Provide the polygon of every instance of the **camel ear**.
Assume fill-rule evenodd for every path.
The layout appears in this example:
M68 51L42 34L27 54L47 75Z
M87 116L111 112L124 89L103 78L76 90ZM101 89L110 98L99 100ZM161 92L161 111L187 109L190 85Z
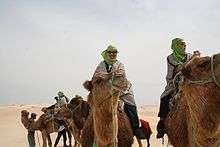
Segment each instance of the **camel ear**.
M83 84L84 88L88 90L89 91L91 91L93 87L92 85L92 81L87 80L87 82L86 80Z

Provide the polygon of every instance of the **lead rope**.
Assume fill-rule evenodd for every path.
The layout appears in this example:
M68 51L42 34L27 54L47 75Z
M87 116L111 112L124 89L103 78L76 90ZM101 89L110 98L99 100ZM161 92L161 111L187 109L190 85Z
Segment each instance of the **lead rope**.
M112 116L112 121L113 137L113 147L117 147L118 143L117 137L118 131L118 126L117 111L117 101L115 105L114 106L113 93L113 84L114 74L111 78L110 82L111 86L111 90L110 92L111 96L111 100Z

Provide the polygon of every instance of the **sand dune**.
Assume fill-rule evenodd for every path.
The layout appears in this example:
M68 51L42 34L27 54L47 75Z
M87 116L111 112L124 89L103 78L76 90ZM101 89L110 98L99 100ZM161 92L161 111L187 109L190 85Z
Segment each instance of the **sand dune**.
M1 129L0 138L0 147L28 147L28 144L26 136L27 136L27 132L25 128L22 125L20 119L20 111L24 109L25 109L31 112L36 112L39 116L42 112L40 111L41 107L46 105L11 105L9 106L0 106L0 119L1 117L0 126L0 131ZM151 138L151 146L154 147L161 147L163 146L161 142L161 140L157 140L155 137L156 133L155 129L157 121L158 121L157 115L158 107L156 106L140 106L138 110L140 118L142 118L148 121L149 121L153 131L153 134ZM36 135L37 147L40 145L38 144L42 145L42 141L40 132L37 132ZM53 143L55 141L56 133L52 133L52 139ZM134 146L133 144L134 147L138 147L138 146L135 140ZM60 147L61 147L62 143L62 141L60 141ZM144 141L144 145L146 146L146 141ZM40 140L40 142L39 143L38 141L38 136ZM165 141L165 145L167 143L166 139Z

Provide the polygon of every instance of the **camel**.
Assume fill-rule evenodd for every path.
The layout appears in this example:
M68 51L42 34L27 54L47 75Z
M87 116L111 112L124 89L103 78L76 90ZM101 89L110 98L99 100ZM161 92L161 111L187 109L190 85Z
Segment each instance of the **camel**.
M41 131L43 142L43 147L47 147L47 143L48 141L48 146L51 147L52 147L52 142L50 136L50 134L54 132L58 132L59 127L56 123L55 124L53 120L46 121L45 116L46 118L45 114L43 114L32 124L30 124L28 116L29 116L29 112L26 110L22 110L21 113L21 121L24 126L24 127L28 129L29 126L35 130L37 130ZM69 135L68 133L69 141L70 147L71 145L71 134Z
M65 122L69 127L71 131L72 134L77 142L78 143L74 145L75 147L80 146L81 142L80 136L81 134L81 130L82 130L85 123L85 121L88 115L89 107L86 101L83 100L83 98L77 95L75 97L71 99L70 103L62 106L58 109L56 109L55 116L56 117L65 121Z
M114 137L117 138L117 147L131 147L133 143L133 132L128 118L125 113L121 110L117 108L119 99L120 91L126 89L127 84L127 80L123 74L114 75L108 74L107 77L100 78L96 79L94 77L92 81L87 81L83 84L85 88L90 91L88 98L88 102L91 108L91 114L86 122L82 132L82 147L91 147L95 143L99 147L108 147L114 146ZM112 113L117 114L116 119L116 124L117 125L113 126L113 120ZM116 108L116 112L114 109L112 112L112 108ZM112 130L114 126L117 130ZM118 134L114 134L114 131Z
M168 137L171 144L175 147L220 147L220 83L220 54L217 54L211 57L204 57L196 56L184 65L181 72L184 77L184 82L179 85L179 92L173 101L174 104L165 121L165 125Z

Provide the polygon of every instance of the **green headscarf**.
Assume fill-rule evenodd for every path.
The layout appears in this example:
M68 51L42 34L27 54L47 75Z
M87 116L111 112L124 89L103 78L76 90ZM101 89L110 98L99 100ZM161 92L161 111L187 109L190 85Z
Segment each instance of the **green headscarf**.
M116 59L111 59L108 54L107 52L109 51L113 51L114 53L114 51L118 52L116 47L115 47L111 45L109 45L106 50L104 50L101 54L105 62L107 62L107 64L112 65L118 60Z
M172 41L171 49L173 50L173 54L175 58L179 61L184 62L186 59L187 55L185 51L181 49L181 44L183 41L184 40L180 38L176 38L172 40Z

